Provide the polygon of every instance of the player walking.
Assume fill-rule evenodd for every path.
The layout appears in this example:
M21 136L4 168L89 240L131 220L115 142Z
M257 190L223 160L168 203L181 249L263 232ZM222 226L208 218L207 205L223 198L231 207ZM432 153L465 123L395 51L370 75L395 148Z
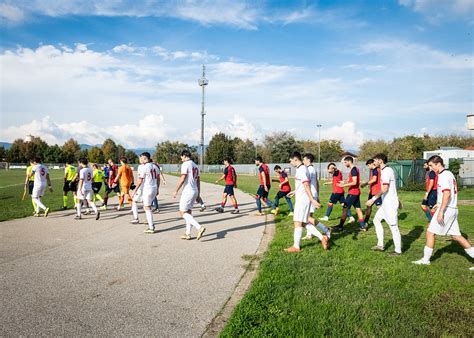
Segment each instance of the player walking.
M93 202L95 203L96 199L100 200L103 204L103 199L100 194L101 187L104 180L104 174L103 170L99 169L99 167L97 164L93 164L93 181L92 185L93 195Z
M288 205L289 211L288 216L293 216L293 210L294 212L292 201L288 195L291 191L291 186L289 182L288 174L278 165L274 166L274 171L279 175L279 179L273 179L272 182L279 182L279 190L275 197L274 208L271 212L276 216L279 212L279 202L281 198L285 198Z
M262 156L257 156L255 159L255 163L258 168L260 183L256 196L256 203L258 211L256 215L259 216L265 215L262 212L262 206L261 201L263 200L265 203L273 208L275 208L272 202L268 200L268 196L271 185L270 180L269 168L263 161Z
M92 208L96 216L96 220L99 220L100 214L93 200L92 186L93 182L93 172L88 165L88 161L85 157L78 160L81 167L79 174L79 179L77 193L77 197L78 201L77 206L77 214L75 218L76 220L80 220L82 218L81 211L82 207L82 203L84 200L87 201L88 206Z
M74 203L74 207L76 207L77 201L77 197L76 193L77 189L77 183L75 179L77 172L77 168L71 164L73 162L68 160L65 164L64 174L63 197L63 209L67 209L68 195L69 192L72 192Z
M31 163L27 166L26 173L24 191L23 195L22 200L24 200L27 191L30 196L32 195L34 184L34 175L31 175L34 164L32 159L28 162ZM36 205L33 199L31 199L34 211L34 214L36 214Z
M373 196L374 196L380 191L381 187L381 169L375 165L374 159L369 159L366 163L369 169L369 181L361 183L361 187L369 186L369 191L368 200L371 200ZM368 223L370 219L372 211L372 205L367 206L364 222L366 227L368 227ZM373 203L378 207L379 209L382 203L382 198L380 197Z
M123 157L120 160L121 166L118 171L118 173L114 180L115 184L119 183L120 188L119 203L117 207L117 211L121 210L125 198L127 198L127 202L131 205L132 204L132 200L130 196L130 188L133 182L133 172L129 165L128 167L128 162L127 158Z
M394 252L393 252L388 255L395 256L401 255L402 251L401 236L398 225L398 215L399 201L397 193L395 175L393 169L387 166L387 156L384 154L378 154L374 156L374 164L376 168L380 168L381 172L381 188L378 193L373 196L366 204L368 206L372 206L381 196L382 200L382 204L375 214L373 222L374 224L377 237L377 245L371 248L376 251L384 251L384 231L381 223L383 219L389 226L394 244L395 248Z
M332 181L325 183L325 185L330 184L332 185L332 192L329 201L327 210L325 216L320 219L322 221L328 221L333 209L334 204L340 203L342 206L345 202L344 192L345 194L344 188L340 187L338 183L343 182L343 176L341 170L337 169L336 164L331 162L328 165L327 169L328 173L332 175ZM347 211L347 215L349 218L349 223L353 223L355 220L352 215L350 207Z
M186 240L191 240L191 229L193 226L198 230L197 239L201 239L206 229L197 222L192 215L192 210L194 203L199 195L200 179L199 170L195 163L191 159L191 153L187 150L183 150L181 153L181 159L182 163L181 168L181 176L177 186L173 195L175 199L180 189L184 186L181 196L179 207L180 214L184 219L186 223L186 233L179 238Z
M429 221L431 221L433 215L436 210L437 194L437 188L438 174L434 171L429 169L428 161L424 161L424 167L426 171L425 179L426 181L426 188L425 186L426 191L423 199L421 205L422 209Z
M34 176L34 181L33 190L31 196L36 205L36 212L33 216L38 217L39 215L40 209L44 210L44 217L48 216L50 209L42 203L41 198L44 194L47 184L51 193L53 191L49 174L48 168L42 163L40 158L37 156L33 162L34 165L31 172L30 177Z
M119 186L116 182L115 184L115 179L118 173L118 166L114 164L113 160L112 159L108 159L108 175L105 193L104 198L104 202L101 208L106 211L109 197L109 194L113 191L118 195L120 194L120 190Z
M222 180L225 180L225 188L223 194L221 205L217 208L215 210L220 213L223 213L227 200L227 196L231 199L234 209L231 213L235 214L239 213L238 204L234 192L234 188L237 188L237 175L235 169L232 167L230 158L227 158L223 160L225 168L223 174L216 182L217 183Z
M458 220L457 195L457 183L453 173L448 170L444 167L443 159L439 156L435 155L428 160L429 167L438 174L437 189L437 201L438 207L431 220L426 235L426 243L424 249L424 256L419 260L411 263L422 265L429 265L435 244L436 235L449 236L456 241L462 246L469 257L474 258L474 249L471 245L468 240L463 237L460 231ZM474 266L469 269L474 271Z

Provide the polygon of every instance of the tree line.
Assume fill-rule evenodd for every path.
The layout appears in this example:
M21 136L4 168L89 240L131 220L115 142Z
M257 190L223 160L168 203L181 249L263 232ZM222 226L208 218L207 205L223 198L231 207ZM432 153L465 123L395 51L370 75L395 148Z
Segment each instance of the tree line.
M10 149L6 150L3 146L0 146L0 159L5 160L11 163L26 163L38 155L44 163L64 163L68 161L73 162L77 161L80 157L86 157L91 163L103 163L110 158L116 161L121 157L126 157L130 163L138 163L138 157L133 151L125 149L122 145L116 143L110 138L105 140L101 146L94 146L88 149L82 149L77 141L72 138L68 140L61 146L57 145L49 145L39 137L33 137L28 141L19 138L13 142Z

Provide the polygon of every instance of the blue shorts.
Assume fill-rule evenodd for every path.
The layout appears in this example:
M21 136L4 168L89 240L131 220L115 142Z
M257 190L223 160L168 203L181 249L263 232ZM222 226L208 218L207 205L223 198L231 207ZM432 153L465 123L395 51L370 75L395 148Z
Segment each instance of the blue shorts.
M381 206L382 204L382 198L380 197L373 203L377 206ZM369 192L368 199L368 200L373 199L371 198L375 195L373 195L370 193Z
M229 196L234 196L234 185L225 185L224 193L228 195Z
M329 202L333 204L337 204L339 202L340 204L344 204L345 202L344 193L332 193L330 197Z
M346 197L344 205L344 208L349 208L352 206L356 208L360 208L361 207L360 200L360 195L354 195L348 194Z
M432 190L428 195L428 197L427 199L422 201L422 205L426 205L427 206L431 209L437 204L437 192L436 190Z
M286 192L280 191L276 194L275 198L281 199L282 198L287 197L287 196L289 192Z
M268 191L265 191L264 186L262 185L260 185L257 192L256 197L257 198L261 198L265 199L268 198L268 192L270 189L270 187L268 187Z

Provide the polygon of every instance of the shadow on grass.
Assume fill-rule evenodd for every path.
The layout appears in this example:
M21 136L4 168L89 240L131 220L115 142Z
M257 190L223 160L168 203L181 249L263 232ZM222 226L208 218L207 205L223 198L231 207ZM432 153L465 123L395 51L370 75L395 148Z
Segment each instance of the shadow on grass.
M402 237L402 246L403 252L407 252L410 248L413 243L420 238L421 234L425 231L423 226L415 226L409 233L403 236Z
M468 256L463 248L459 243L454 240L452 240L450 244L438 250L437 249L431 259L431 263L442 257L442 255L446 254L447 253L453 253L465 257L472 262L474 260ZM462 236L466 238L469 237L464 233L462 233Z

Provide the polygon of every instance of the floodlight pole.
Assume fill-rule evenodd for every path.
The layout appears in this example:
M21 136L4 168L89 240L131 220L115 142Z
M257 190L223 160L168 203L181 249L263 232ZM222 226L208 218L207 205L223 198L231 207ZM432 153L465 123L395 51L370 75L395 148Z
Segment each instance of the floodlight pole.
M318 154L319 172L319 179L321 179L321 129L322 125L321 124L317 124L318 130Z
M198 80L198 84L202 87L202 96L201 117L201 138L200 145L201 151L200 158L199 163L200 161L200 166L201 172L204 168L204 127L205 105L205 86L209 85L208 84L208 81L205 76L205 65L203 65L202 68L202 77Z

